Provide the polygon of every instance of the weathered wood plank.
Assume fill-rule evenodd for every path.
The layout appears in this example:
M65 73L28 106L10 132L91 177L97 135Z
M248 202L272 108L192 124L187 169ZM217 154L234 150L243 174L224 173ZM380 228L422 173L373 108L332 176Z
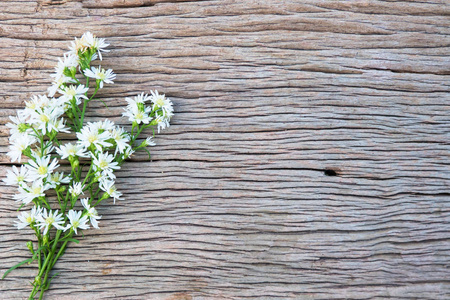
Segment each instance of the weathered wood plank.
M92 102L88 120L104 116L124 125L120 117L124 96L155 88L165 92L175 103L176 116L170 129L158 137L149 163L145 154L137 154L118 174L118 185L127 200L101 207L101 229L88 231L79 246L74 244L54 270L60 273L48 294L48 299L357 299L450 299L449 269L450 243L449 93L450 7L447 1L230 1L43 1L7 1L0 8L0 125L33 94L45 92L54 65L66 48L68 41L88 30L108 39L112 50L102 63L118 72L117 83L104 89L101 97L109 106ZM15 189L0 186L0 273L28 255L24 244L32 236L11 226L18 209L12 198ZM0 283L0 299L19 299L28 297L27 281L35 277L35 266L25 266ZM8 168L6 126L0 126L0 175ZM325 176L326 169L334 170L338 176Z

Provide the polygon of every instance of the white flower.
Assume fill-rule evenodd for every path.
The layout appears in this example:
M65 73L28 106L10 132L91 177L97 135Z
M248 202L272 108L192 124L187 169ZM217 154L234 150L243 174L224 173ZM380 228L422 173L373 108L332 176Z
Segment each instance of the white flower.
M102 147L109 147L113 145L105 141L110 138L110 133L107 131L100 133L93 123L89 123L81 129L81 131L76 133L78 140L79 138L78 144L87 149L92 145L99 151L102 151Z
M73 198L77 197L81 194L84 194L83 189L84 191L85 186L80 182L75 183L75 181L72 186L69 188L69 192Z
M81 53L85 52L88 47L85 34L79 39L75 38L75 41L71 41L71 46L69 46L70 51L67 53L76 56L78 56L80 51Z
M93 227L98 229L98 222L97 220L101 219L101 216L99 216L97 211L94 207L90 207L89 203L88 202L89 198L80 199L83 206L87 211L86 216L90 218L90 221Z
M113 161L114 160L114 156L110 154L107 153L109 152L103 153L98 153L98 157L96 157L91 151L91 155L93 159L93 162L95 171L101 171L102 176L107 176L112 179L114 179L115 175L113 174L114 170L120 169L117 162Z
M130 138L128 134L124 129L117 126L118 127L113 128L111 132L111 135L114 140L116 144L115 156L117 152L124 153L125 149L129 146L128 142L130 141Z
M78 66L79 62L79 57L70 53L66 53L65 52L64 57L62 61L61 58L58 58L59 62L55 68L55 72L56 74L52 77L58 78L62 76L66 67L69 68L75 68Z
M30 160L28 161L29 165L27 166L29 170L29 174L32 179L35 180L46 178L49 175L59 166L58 162L56 158L50 163L50 156L47 156L43 157L35 157L35 160Z
M64 75L58 76L58 74L52 77L55 77L54 82L53 80L52 86L48 88L48 95L51 97L53 97L58 90L59 88L60 90L61 85L69 83L76 83L76 81L72 78L68 77Z
M24 117L29 117L33 113L40 109L42 109L49 106L50 100L47 96L43 95L33 95L29 101L25 101L25 106L26 106L22 114L23 114Z
M62 145L58 148L56 148L57 153L61 156L61 160L69 157L88 157L88 154L84 152L84 148L80 146L75 144L69 143L64 144L66 145Z
M131 102L128 102L128 106L124 109L125 111L122 116L128 117L128 120L133 123L135 122L138 124L142 123L147 124L151 123L152 118L148 115L151 111L151 107L146 107L142 104L137 103L133 101L129 101Z
M94 123L90 123L92 124L91 126L99 131L101 130L104 131L110 131L115 128L115 123L107 119L103 120L105 121L99 121Z
M33 180L29 175L28 169L25 166L21 165L20 170L15 166L13 164L12 168L12 172L11 170L7 170L7 177L3 179L6 185L20 185L26 181L29 182Z
M154 146L157 144L153 141L153 137L147 137L146 140L143 141L142 144L143 147L150 146Z
M52 226L53 226L59 230L64 230L63 223L64 225L64 221L62 213L58 215L58 210L52 212L50 209L47 213L46 207L45 209L44 207L42 214L41 214L36 218L37 224L41 230L44 229L44 230L43 234L46 235L51 225Z
M86 95L85 94L89 89L90 88L83 86L85 85L68 85L70 86L63 87L58 91L62 94L63 102L66 103L71 101L75 99L76 106L77 105L81 104L81 99L88 99Z
M61 119L55 119L50 121L51 124L49 125L57 132L61 132L70 133L70 132L69 128L65 126L65 123L63 118L59 118Z
M157 90L153 91L151 91L152 97L151 95L151 100L153 104L152 109L153 110L162 109L165 115L169 112L173 112L173 105L170 99L166 98L164 94L159 94Z
M88 219L86 215L82 216L82 211L79 211L69 210L67 216L71 222L64 228L64 232L65 231L69 229L73 229L75 233L76 235L77 233L77 228L84 229L88 229L90 225L87 225Z
M17 136L20 136L24 134L28 134L33 131L32 130L29 126L26 121L27 118L24 116L23 112L17 114L17 116L11 116L9 117L12 122L13 123L7 123L6 126L11 129L10 130L11 139L13 139Z
M10 151L7 154L11 159L12 162L18 161L20 164L21 160L22 152L37 141L36 138L30 135L24 135L16 137L10 141L13 144L9 146Z
M115 184L115 182L111 180L106 179L101 181L100 182L100 189L102 190L109 195L109 196L114 198L114 204L116 199L118 200L122 200L122 198L120 198L122 195L122 193L118 192L114 184Z
M50 184L43 184L42 180L37 180L32 183L31 187L25 184L22 184L19 188L19 194L14 195L14 197L17 201L21 201L25 204L27 204L34 200L36 198L45 196L44 192L50 188Z
M135 152L131 147L127 147L124 152L124 159L126 159L132 156L134 153Z
M41 130L44 135L48 132L50 133L53 130L58 130L55 126L56 121L64 112L63 108L58 106L54 107L49 106L49 107L40 108L31 113L29 123L35 125L35 128Z
M157 123L158 133L160 133L160 130L163 129L164 129L170 126L169 120L166 117L162 116L157 116L155 120Z
M141 103L143 104L148 101L152 99L153 98L147 95L149 94L140 93L142 94L139 94L133 98L127 97L124 99L126 100L128 104L133 103Z
M101 52L109 52L109 50L107 50L103 49L107 47L110 45L105 42L105 39L96 37L92 34L89 32L83 33L82 40L84 37L85 45L99 52L98 53L100 60L102 60Z
M47 181L51 187L51 188L55 188L60 185L64 183L64 184L68 184L69 183L71 178L70 175L65 177L63 172L59 173L60 172L56 172L52 174L51 174L47 180Z
M19 221L15 221L15 225L18 229L22 229L30 225L34 222L35 222L38 217L42 214L42 208L34 206L31 210L30 212L21 212L21 213L18 217Z
M152 110L156 111L156 116L155 120L158 125L158 134L162 128L164 129L170 126L169 122L173 115L174 115L173 110L173 105L170 99L166 98L164 94L160 94L155 89L155 92L151 91L152 97L152 104L153 102Z
M107 69L109 70L102 69L100 65L99 68L91 67L91 69L88 69L84 70L84 74L89 77L94 78L100 81L100 88L103 88L103 82L113 84L116 77L116 74L114 74L112 69Z

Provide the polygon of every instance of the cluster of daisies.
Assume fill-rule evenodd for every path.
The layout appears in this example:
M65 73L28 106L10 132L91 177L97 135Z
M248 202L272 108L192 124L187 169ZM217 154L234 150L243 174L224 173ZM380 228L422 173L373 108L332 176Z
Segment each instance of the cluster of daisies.
M33 203L31 210L21 212L16 223L17 229L31 227L40 238L49 234L51 228L77 234L78 229L88 229L90 225L97 229L100 217L95 207L102 201L109 198L120 201L122 195L115 187L115 171L119 170L122 162L138 150L155 145L151 136L137 143L138 137L144 129L153 126L159 130L167 128L173 115L173 108L171 100L156 91L151 91L150 95L144 93L125 99L128 104L123 115L127 117L132 125L130 132L108 120L84 123L87 105L94 97L98 90L103 88L104 84L112 84L116 77L111 69L106 70L101 67L91 66L91 62L102 57L101 52L109 52L105 48L110 45L88 32L71 43L70 49L58 63L52 76L53 82L46 95L38 95L25 102L25 108L10 118L11 122L7 124L10 130L10 143L8 155L12 162L23 163L20 167L13 166L8 172L4 182L9 185L18 186L18 191L13 197L24 206ZM76 141L63 143L58 138L60 133L70 134L76 132ZM59 209L52 209L49 194L58 200ZM60 160L69 161L60 167ZM66 166L66 173L57 170ZM28 158L26 162L21 162L24 156ZM80 83L84 78L85 84ZM75 210L77 206L82 210Z

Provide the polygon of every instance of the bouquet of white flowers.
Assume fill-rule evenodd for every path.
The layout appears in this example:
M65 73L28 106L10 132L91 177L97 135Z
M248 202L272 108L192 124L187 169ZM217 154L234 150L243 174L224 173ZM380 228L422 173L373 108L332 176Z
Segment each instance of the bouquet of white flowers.
M4 274L2 279L11 271L20 266L37 260L39 271L32 284L33 288L29 299L33 299L40 292L39 300L49 287L51 280L49 276L51 270L70 242L80 243L73 236L91 227L98 228L101 217L97 211L97 206L106 199L121 200L122 195L115 187L115 171L137 150L145 150L150 155L147 147L156 145L150 136L139 142L137 141L144 129L151 127L159 132L169 126L169 122L173 114L172 102L163 95L153 90L150 95L142 93L132 98L125 98L127 105L123 114L131 123L131 133L109 120L84 123L87 106L90 101L96 100L95 95L106 84L112 84L116 77L112 69L105 70L100 66L91 66L92 62L98 58L102 61L102 52L108 52L106 41L87 32L79 39L75 38L64 57L57 64L52 86L48 90L48 95L38 95L25 102L25 108L10 118L12 122L7 124L10 130L10 143L8 155L12 162L19 162L18 166L13 165L4 181L8 185L18 186L18 191L14 196L15 200L21 203L19 210L26 209L19 214L16 224L18 229L30 228L36 236L36 242L28 241L27 246L31 253L31 257L11 268ZM75 132L77 140L71 143L62 143L59 133L66 133L66 140L71 132ZM60 166L60 160L66 160L66 173L57 171ZM23 155L28 158L26 162L22 162Z

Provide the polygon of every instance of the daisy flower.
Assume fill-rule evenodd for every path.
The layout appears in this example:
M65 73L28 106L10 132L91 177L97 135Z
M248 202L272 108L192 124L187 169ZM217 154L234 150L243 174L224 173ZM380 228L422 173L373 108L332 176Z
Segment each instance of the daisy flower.
M63 118L59 118L61 119L55 119L50 121L51 125L52 128L57 132L61 132L70 133L70 129L64 125L66 124L65 123Z
M65 232L69 229L73 229L76 235L77 233L77 228L84 229L88 229L90 225L86 224L88 222L88 218L86 215L82 216L82 211L79 211L69 210L67 216L70 222L64 229Z
M71 101L75 99L76 106L77 105L81 104L81 99L88 99L86 95L85 94L89 89L90 88L83 86L85 85L70 85L57 90L62 94L63 102L66 103Z
M133 101L132 102L128 102L128 107L124 108L125 112L124 111L123 116L128 117L128 120L133 123L135 122L138 124L142 123L147 124L151 123L152 118L148 115L151 111L151 107L144 107Z
M56 172L52 174L51 174L47 180L47 181L51 187L51 188L55 188L60 185L63 184L67 184L69 183L71 178L70 175L65 177L63 172L59 173L60 172Z
M34 200L36 198L45 196L44 192L50 188L50 184L43 184L42 180L37 180L32 183L31 187L30 187L25 184L19 187L19 194L17 194L13 196L17 201L21 201L25 204L27 204Z
M107 119L103 120L105 121L100 121L92 123L92 128L94 128L98 130L99 131L110 131L114 129L115 127L115 123Z
M107 131L100 133L99 132L92 123L89 123L81 129L81 131L76 133L79 145L87 149L92 145L99 151L102 151L102 147L109 147L113 145L105 141L110 139L110 133Z
M31 179L30 177L28 169L24 166L22 165L19 170L17 167L13 165L12 168L12 172L11 170L7 170L7 177L3 179L6 185L20 185L23 183L33 181L32 177Z
M125 98L128 104L133 103L141 103L143 104L148 101L151 100L151 97L147 96L149 95L147 94L142 93L132 98L128 97Z
M43 235L46 235L50 227L53 226L57 229L60 230L64 230L63 226L64 222L63 214L58 214L58 210L52 212L50 209L47 213L46 207L45 209L44 207L42 214L38 215L36 219L37 223L37 225L41 230L44 229Z
M102 176L107 176L112 179L114 179L115 175L113 174L114 170L120 169L117 162L113 161L114 160L114 156L110 154L107 153L109 152L103 153L98 153L98 157L96 157L91 151L91 155L93 159L93 162L95 171L101 171Z
M40 108L30 114L30 119L27 123L34 124L35 128L41 130L44 135L48 132L50 133L53 130L58 130L54 125L55 121L64 113L64 109L58 106L56 108L55 106L51 107L48 107Z
M166 98L164 94L159 94L157 90L153 91L151 91L152 97L151 95L151 100L153 104L152 106L152 110L156 110L160 108L166 113L167 112L173 112L173 105L170 99Z
M23 112L22 113L24 117L28 117L32 115L30 114L33 113L40 109L42 109L49 106L50 100L47 96L43 95L33 95L29 101L25 101L25 108Z
M160 130L163 129L168 128L170 126L169 119L163 116L157 116L155 120L157 124L158 132L159 134L160 132Z
M133 147L127 147L124 152L124 159L131 157L135 152L132 148Z
M76 68L79 64L79 57L76 55L71 54L73 53L64 53L64 55L63 59L59 58L58 59L58 63L56 67L55 68L55 72L56 74L52 77L58 78L62 76L63 75L66 68Z
M115 156L117 152L124 153L125 149L129 146L128 142L130 141L130 138L128 134L124 129L117 126L111 131L111 135L114 140L116 144Z
M56 152L61 156L61 160L69 157L88 157L88 154L84 152L84 148L78 145L70 143L66 143L65 145L62 145L58 148L56 148Z
M99 216L97 211L94 207L90 207L89 203L88 202L89 198L80 199L83 206L87 211L86 216L90 218L90 221L93 227L98 229L99 228L98 225L99 222L97 220L101 219L101 216Z
M18 217L19 221L14 221L15 225L18 229L22 229L30 225L34 222L35 222L38 217L42 214L42 208L34 206L29 213L25 211L21 213Z
M111 180L105 179L100 182L100 189L102 190L109 195L109 196L114 198L114 204L117 198L117 200L122 200L122 198L120 198L122 195L122 193L117 191L117 190L114 184L115 184L115 182Z
M72 78L62 75L54 74L56 75L50 75L55 78L52 84L53 85L48 88L48 96L53 97L58 90L63 84L72 83L76 83L76 81Z
M69 50L71 50L67 53L76 56L78 56L80 52L81 53L85 52L89 46L88 47L86 36L84 33L80 39L75 38L75 41L71 41L71 46L69 46Z
M43 157L35 157L35 160L29 160L29 165L27 166L29 170L29 174L30 176L33 180L37 180L45 178L53 172L59 166L58 162L56 158L50 163L50 156L47 156Z
M77 182L77 183L74 182L72 186L69 188L69 192L73 198L80 196L78 195L84 194L83 190L85 187L81 182Z
M12 145L9 146L10 151L7 154L10 158L12 162L18 161L20 164L21 160L22 152L37 141L36 138L30 135L24 135L16 137L10 141Z
M103 49L107 47L110 45L106 43L104 38L99 38L95 37L92 33L88 32L86 32L83 36L85 40L85 44L89 47L98 51L98 54L101 61L102 59L101 52L109 52L109 50L107 50Z
M114 74L112 69L107 69L109 70L102 69L100 65L99 68L91 67L91 69L88 69L84 70L84 74L88 77L93 78L100 81L100 88L103 88L103 82L113 84L116 77L116 74Z
M27 118L24 116L23 112L19 113L15 116L11 116L9 117L12 122L13 123L7 123L6 125L10 130L10 135L13 140L16 136L20 136L26 133L28 133L32 132L32 130L29 126L26 121Z
M143 141L141 145L143 147L151 146L155 146L157 144L153 141L153 137L147 137L146 140Z

